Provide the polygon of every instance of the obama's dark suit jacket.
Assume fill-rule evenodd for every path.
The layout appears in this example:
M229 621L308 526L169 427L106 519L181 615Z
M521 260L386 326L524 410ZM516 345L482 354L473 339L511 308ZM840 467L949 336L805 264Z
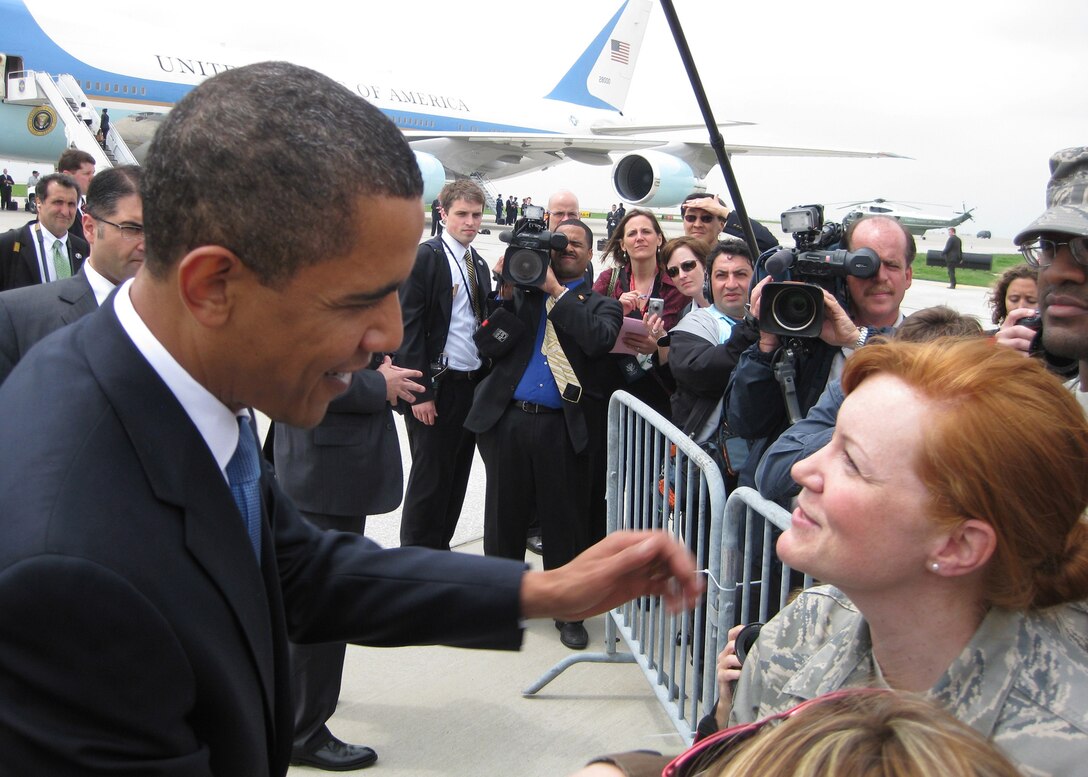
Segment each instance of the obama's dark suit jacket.
M222 472L185 410L125 334L111 301L38 345L0 387L0 450L10 453L0 473L0 699L0 749L5 769L18 774L120 774L243 777L285 774L293 731L287 664L287 638L304 642L349 641L382 646L431 643L513 649L520 645L519 590L524 565L455 553L435 553L415 548L383 550L357 534L317 531L303 520L267 470L262 478L263 543L259 566Z

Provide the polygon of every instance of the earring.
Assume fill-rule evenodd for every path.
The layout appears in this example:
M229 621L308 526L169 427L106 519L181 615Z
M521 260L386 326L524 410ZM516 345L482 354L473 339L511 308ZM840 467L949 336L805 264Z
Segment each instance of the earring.
M939 572L940 568L940 564L937 562L933 562L929 565L930 569L934 572Z

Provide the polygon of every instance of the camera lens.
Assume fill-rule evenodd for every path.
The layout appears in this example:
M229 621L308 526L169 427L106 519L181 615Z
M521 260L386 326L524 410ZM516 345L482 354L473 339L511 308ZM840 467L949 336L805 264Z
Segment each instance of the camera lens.
M759 635L761 629L764 624L759 622L749 624L742 629L735 640L734 649L739 662L743 665L747 656Z
M514 284L535 285L540 282L542 275L546 273L547 265L538 252L526 249L511 251L509 256L504 260L504 273Z
M774 322L783 329L792 332L802 331L813 324L818 311L811 294L801 286L793 289L784 289L774 299L771 311Z

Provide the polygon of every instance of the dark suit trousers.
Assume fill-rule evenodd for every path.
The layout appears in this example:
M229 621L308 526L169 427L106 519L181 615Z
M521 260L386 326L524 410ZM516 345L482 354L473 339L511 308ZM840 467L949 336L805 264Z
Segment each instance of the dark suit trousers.
M325 724L335 711L339 698L346 643L330 643L301 645L291 642L288 647L291 672L291 684L295 715L294 749L309 751L320 746L332 736ZM302 512L303 517L319 528L362 534L365 528L366 516L358 517L334 516Z
M534 516L539 519L543 546L543 564L546 569L556 568L568 562L588 546L591 467L587 454L576 454L570 442L562 412L529 414L511 404L492 428L479 436L479 447L487 472L484 539L485 554L520 560L524 558L526 533L529 519Z
M946 266L950 284L950 287L955 288L956 284L956 264L952 263L948 263Z
M475 435L463 427L471 406L477 381L447 375L440 378L436 399L437 419L432 427L418 422L409 410L404 413L412 458L412 463L402 510L400 536L401 546L421 546L448 551L462 508L476 444Z

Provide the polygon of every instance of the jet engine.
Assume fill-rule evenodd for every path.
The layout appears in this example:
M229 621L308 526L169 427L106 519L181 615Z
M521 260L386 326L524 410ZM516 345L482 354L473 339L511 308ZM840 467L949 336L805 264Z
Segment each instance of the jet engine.
M423 181L423 191L422 200L426 203L432 202L439 194L445 183L446 177L444 168L440 161L434 156L424 152L413 150Z
M652 205L661 207L679 204L689 193L707 190L704 181L696 176L689 165L680 158L658 151L648 150L629 153L621 158L613 167L612 176L613 187L620 198L633 205Z

